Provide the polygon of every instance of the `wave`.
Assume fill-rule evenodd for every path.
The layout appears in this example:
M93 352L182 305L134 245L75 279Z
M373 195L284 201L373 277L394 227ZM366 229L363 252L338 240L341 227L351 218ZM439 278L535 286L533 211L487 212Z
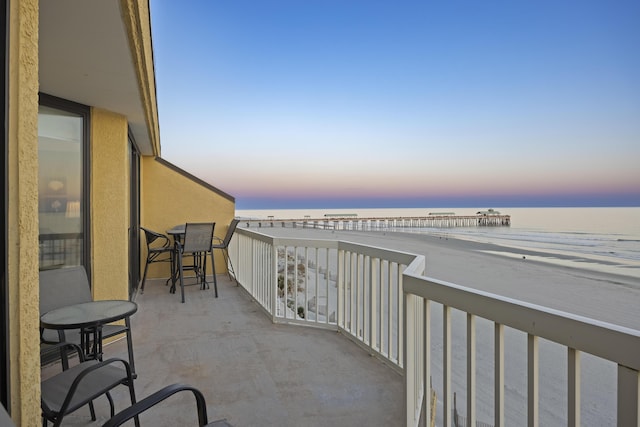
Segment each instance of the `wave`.
M540 230L517 230L505 228L450 228L445 230L449 236L507 247L523 249L541 252L558 253L577 258L585 257L596 263L601 263L622 265L640 262L640 240L619 238L619 236L599 233L573 232L563 232ZM443 229L428 228L410 229L405 229L396 230L419 234L436 232L442 233Z

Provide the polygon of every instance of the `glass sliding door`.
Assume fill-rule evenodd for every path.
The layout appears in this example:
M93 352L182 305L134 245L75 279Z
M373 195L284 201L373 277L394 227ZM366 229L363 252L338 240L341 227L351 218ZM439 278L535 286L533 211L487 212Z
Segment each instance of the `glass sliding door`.
M40 245L39 264L41 270L73 266L84 265L89 273L88 192L88 130L89 108L84 106L41 94L38 123L39 161L39 209Z

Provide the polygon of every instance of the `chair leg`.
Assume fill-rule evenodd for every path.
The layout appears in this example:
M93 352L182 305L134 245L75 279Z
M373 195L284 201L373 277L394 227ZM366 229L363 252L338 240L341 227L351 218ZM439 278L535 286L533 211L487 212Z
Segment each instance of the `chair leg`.
M172 284L172 285L169 292L174 293L178 274L178 259L177 261L179 254L175 252L177 251L174 248L174 250L171 254L171 277L170 277Z
M239 285L237 279L236 274L231 261L230 257L229 257L227 248L223 248L223 255L228 269L228 273L230 280L235 281L237 286ZM231 273L233 273L233 279L231 274Z
M146 283L146 279L149 265L155 262L167 262L166 260L158 261L152 261L148 258L146 261L144 271L140 288L140 293L143 294ZM165 283L165 286L168 285L169 281L172 280L172 283L175 283L174 278L174 257L171 251L169 262L171 266L171 271L170 276Z
M149 264L149 259L147 258L144 271L141 285L140 292L142 294L144 293L144 289L146 281L147 272Z
M170 277L166 280L165 286L167 286L170 280L174 283L175 283L174 277L175 273L175 255L173 250L169 252L170 273Z
M112 419L115 415L115 407L113 399L110 393L111 392L106 392L106 395L110 405L110 411L111 417Z
M222 255L225 262L225 266L227 267L227 272L230 280L232 280L230 268L229 270L229 263L228 256L227 252L225 248L221 248Z
M197 253L193 253L192 255L192 259L193 271L196 278L197 283L200 278L200 259L197 255Z
M131 404L132 406L136 404L135 390L133 381L128 381L127 384L130 394ZM136 415L134 418L135 427L140 427L139 417Z
M181 290L181 302L183 303L185 302L184 291L184 286L183 269L182 258L179 254L178 257L178 271Z
M218 298L218 294L217 281L216 274L214 256L214 252L212 248L211 252L212 268L213 280L215 293L215 297Z
M60 355L62 368L65 370L69 369L69 362L68 358L67 351L62 351L61 349ZM64 330L58 330L58 341L61 342L66 342L66 338Z
M89 404L91 419L94 421L96 421L97 418L96 417L95 408L92 400Z
M127 341L127 346L129 358L129 363L131 370L133 379L137 378L135 367L133 348L131 332L132 331L130 323L130 319L128 316L125 320L125 324L127 329L126 337Z
M201 290L209 289L209 285L206 279L206 270L207 258L206 253L202 253L201 255L202 259L202 273L201 286Z

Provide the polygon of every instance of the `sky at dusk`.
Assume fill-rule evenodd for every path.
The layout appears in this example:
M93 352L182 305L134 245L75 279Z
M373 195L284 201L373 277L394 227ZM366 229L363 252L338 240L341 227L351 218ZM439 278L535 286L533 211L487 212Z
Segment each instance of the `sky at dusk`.
M235 197L237 209L396 207L519 206L640 206L640 3L636 0L437 1L315 0L202 0L198 1L150 0L162 157Z

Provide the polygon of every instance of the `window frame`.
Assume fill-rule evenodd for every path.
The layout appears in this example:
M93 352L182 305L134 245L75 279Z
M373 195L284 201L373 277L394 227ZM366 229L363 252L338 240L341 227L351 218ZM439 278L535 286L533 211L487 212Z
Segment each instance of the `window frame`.
M129 297L132 298L138 288L140 280L141 249L140 230L140 151L130 128L129 127L128 132L130 187L129 202L130 202L129 223L129 240L128 244L129 254Z
M91 109L89 106L40 92L39 95L39 105L54 108L76 114L82 117L83 126L82 133L83 142L82 143L82 199L81 203L83 239L82 246L82 256L81 263L85 268L91 286L91 228L90 228L91 184L90 176L91 172L91 143L90 138L91 120Z
M8 95L9 39L9 0L0 0L0 20L4 25L4 31L0 32L0 43L2 51L2 68L0 72L2 103L0 107L0 115L2 119L2 134L0 138L2 145L2 150L0 156L0 163L2 167L2 186L4 195L2 199L2 211L0 218L2 225L2 246L0 250L2 254L2 264L0 274L0 320L3 326L0 330L0 404L10 412L10 358L9 354L10 348L10 327L7 273L8 224L7 220L8 198L7 152L8 134L8 110L9 102Z

